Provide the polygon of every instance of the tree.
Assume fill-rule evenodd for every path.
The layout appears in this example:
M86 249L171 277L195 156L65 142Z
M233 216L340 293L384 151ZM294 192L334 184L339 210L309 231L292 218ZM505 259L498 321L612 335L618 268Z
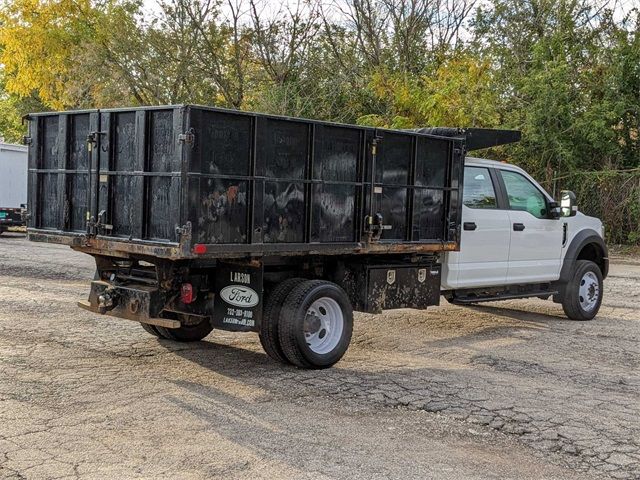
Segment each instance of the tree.
M92 37L92 26L82 20L89 17L92 8L89 0L60 0L45 2L34 0L15 0L5 4L0 13L0 21L2 25L0 32L0 63L4 64L5 87L8 92L23 97L37 95L46 106L57 109L73 106L74 102L70 96L69 85L73 80L73 61L79 46Z

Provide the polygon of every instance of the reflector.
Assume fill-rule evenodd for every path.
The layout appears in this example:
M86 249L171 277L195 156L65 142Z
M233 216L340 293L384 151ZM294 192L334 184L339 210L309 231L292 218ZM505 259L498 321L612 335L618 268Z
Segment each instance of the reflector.
M182 303L187 304L188 304L192 303L193 299L193 289L192 284L188 283L184 283L181 287L181 299Z

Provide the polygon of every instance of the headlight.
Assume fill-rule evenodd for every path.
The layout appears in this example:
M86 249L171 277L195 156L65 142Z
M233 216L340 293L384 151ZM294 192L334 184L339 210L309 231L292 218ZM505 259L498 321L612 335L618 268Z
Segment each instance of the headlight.
M604 240L605 237L605 228L604 224L601 224L601 235Z

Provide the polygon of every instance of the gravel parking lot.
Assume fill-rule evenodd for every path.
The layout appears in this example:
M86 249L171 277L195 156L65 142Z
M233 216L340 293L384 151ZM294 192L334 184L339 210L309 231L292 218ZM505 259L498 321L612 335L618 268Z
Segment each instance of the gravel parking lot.
M601 312L593 322L567 321L558 305L542 300L520 300L466 308L446 305L425 311L399 310L377 315L357 314L352 346L343 361L331 369L313 373L279 365L266 358L255 334L236 334L214 331L203 343L178 344L151 337L133 322L95 315L77 308L74 302L85 299L94 268L91 258L64 247L26 242L23 235L9 233L0 237L0 476L4 478L326 478L640 478L640 261L629 258L614 259Z

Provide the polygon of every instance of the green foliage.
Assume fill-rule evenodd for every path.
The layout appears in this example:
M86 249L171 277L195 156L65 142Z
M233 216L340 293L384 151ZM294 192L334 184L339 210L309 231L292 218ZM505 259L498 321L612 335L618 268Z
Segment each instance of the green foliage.
M640 168L640 11L630 9L621 16L620 4L611 0L489 0L474 11L466 0L411 2L396 0L357 0L285 3L275 12L254 0L224 3L199 0L160 0L154 14L144 13L142 0L6 0L0 8L0 135L14 142L24 133L19 118L30 110L179 103L196 103L399 129L427 126L498 127L522 129L523 142L491 151L492 156L524 166L550 189L558 178L580 188L586 171L611 172ZM625 191L628 197L621 198L628 219L638 218L640 207L637 193ZM615 196L603 194L587 205L587 212L609 214L600 208ZM615 240L640 241L633 221ZM596 191L609 192L617 182L589 182Z
M496 107L497 95L492 86L492 73L488 61L479 61L463 53L441 61L442 62L418 76L379 70L372 75L369 87L378 99L387 103L387 115L367 116L361 117L373 125L394 128L410 128L428 125L449 126L490 127L498 125L499 115Z

